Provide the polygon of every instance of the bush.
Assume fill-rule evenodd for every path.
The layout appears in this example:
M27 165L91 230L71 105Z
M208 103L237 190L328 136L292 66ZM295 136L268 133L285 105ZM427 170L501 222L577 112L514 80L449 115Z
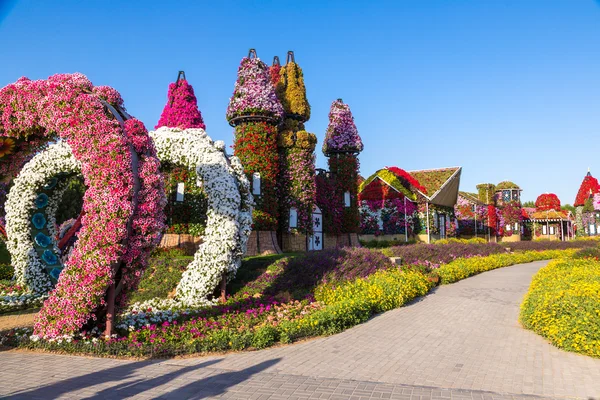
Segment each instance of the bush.
M575 250L569 250L559 250L531 251L519 253L507 254L496 254L485 257L478 256L467 259L459 259L440 267L437 271L440 277L442 285L455 282L476 274L494 269L522 263L526 263L539 260L544 260L574 255Z
M600 248L596 247L591 247L582 249L579 250L574 253L573 258L578 259L595 259L596 261L600 261Z
M540 240L538 241L524 241L518 242L502 243L502 247L507 247L514 251L533 251L556 250L574 249L592 247L597 247L598 243L594 241L584 240L576 240L563 242L561 241Z
M14 273L14 269L11 265L5 264L0 264L0 280L9 280L13 278Z
M475 256L487 256L493 254L502 253L506 251L504 247L496 243L474 243L454 241L445 243L437 244L419 244L412 246L397 246L384 250L383 253L391 257L401 257L403 264L423 264L435 269L442 264L448 263L457 258L467 258Z
M534 276L529 290L521 306L520 318L523 326L548 339L554 345L565 350L584 354L595 357L600 357L600 262L588 259L574 259L572 260L555 260L542 269Z

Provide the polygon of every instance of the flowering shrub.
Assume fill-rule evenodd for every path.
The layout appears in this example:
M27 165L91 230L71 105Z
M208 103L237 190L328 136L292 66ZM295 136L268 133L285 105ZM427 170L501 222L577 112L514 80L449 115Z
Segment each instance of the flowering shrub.
M344 152L349 153L360 153L363 149L363 144L356 128L352 114L348 105L344 103L339 99L332 103L329 115L329 122L323 146L323 152L327 155L334 153Z
M534 277L528 292L521 306L520 319L526 329L530 329L549 340L554 345L564 350L576 352L595 357L600 357L600 275L600 261L589 259L570 260L565 259L553 261L538 271Z
M226 115L228 121L241 116L252 116L257 115L271 117L279 121L283 115L283 109L276 95L275 90L269 74L268 67L260 59L245 57L241 61L238 71L238 76Z
M597 246L597 244L592 241L578 240L562 242L564 241L553 241L544 240L540 241L528 241L514 242L502 243L502 247L509 247L513 251L530 251L553 250L573 249L577 249Z
M119 276L121 289L117 302L118 307L123 303L127 291L134 288L145 265L148 253L159 241L164 219L161 204L164 195L154 148L145 128L141 122L128 116L122 107L123 102L117 90L104 86L94 87L83 74L59 74L44 80L34 81L22 78L0 90L0 135L6 138L26 138L32 154L57 135L69 144L75 157L81 164L81 170L88 188L84 198L84 215L77 245L57 283L36 319L35 332L41 336L52 337L75 334L105 304L103 298L107 288ZM15 160L3 158L0 174L12 178L24 159L18 153ZM37 196L32 203L25 203L25 207L48 207L47 196ZM37 213L31 221L35 229L43 229L46 222L43 214ZM57 262L57 256L49 249L43 251L42 260L49 265ZM20 235L19 229L8 233L10 243L12 234ZM7 223L10 224L11 210L7 210Z
M535 203L536 211L545 211L550 210L561 211L561 205L560 201L556 195L552 193L548 193L540 195L537 199Z
M403 264L413 264L417 265L422 264L432 268L438 268L440 265L449 263L454 260L460 258L466 259L476 256L487 256L493 254L503 253L506 251L504 247L496 243L451 242L439 245L437 241L435 244L419 244L404 246L395 246L384 250L385 254L392 257L400 257Z
M193 128L206 129L202 116L197 105L197 100L192 86L184 78L176 82L169 85L168 94L168 99L157 125L156 124L155 129L162 127L167 127L185 129Z
M177 288L177 296L183 303L190 304L204 300L214 289L225 272L232 278L240 265L251 229L251 212L253 203L248 181L243 173L241 164L237 157L228 158L225 153L225 146L223 142L213 142L203 129L193 129L160 128L150 134L156 146L158 155L161 160L181 165L189 169L195 169L205 191L208 204L206 229L202 242L193 260L185 271Z
M466 259L458 259L441 266L437 271L441 279L441 283L446 284L455 282L466 278L476 274L494 269L522 263L527 263L539 260L544 260L570 256L574 254L576 250L570 249L568 250L557 250L529 251L510 254L494 254L486 257L478 256Z

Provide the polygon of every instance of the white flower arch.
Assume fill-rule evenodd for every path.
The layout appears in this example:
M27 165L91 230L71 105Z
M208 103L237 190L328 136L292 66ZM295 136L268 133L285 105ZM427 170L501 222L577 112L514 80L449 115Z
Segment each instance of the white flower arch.
M162 127L149 133L154 141L158 156L161 161L166 161L196 170L206 192L208 203L207 224L203 241L177 287L177 299L186 304L192 304L204 301L219 283L224 272L228 272L228 278L232 278L241 264L242 257L246 250L247 242L251 231L253 198L250 192L249 182L237 157L226 156L224 141L213 142L203 129L182 129Z
M31 291L39 295L45 295L53 286L51 272L63 270L59 259L53 264L48 264L43 258L43 253L47 251L56 256L60 255L56 240L56 213L66 186L67 180L65 176L81 173L81 165L72 154L71 147L65 142L61 142L51 145L31 159L23 168L15 179L7 198L6 205L6 216L7 248L10 252L17 282L28 287ZM31 219L42 214L45 221L44 226L35 230ZM46 245L41 247L39 237L36 241L36 234L42 234ZM39 198L46 195L47 202L40 203ZM54 280L59 279L57 274Z

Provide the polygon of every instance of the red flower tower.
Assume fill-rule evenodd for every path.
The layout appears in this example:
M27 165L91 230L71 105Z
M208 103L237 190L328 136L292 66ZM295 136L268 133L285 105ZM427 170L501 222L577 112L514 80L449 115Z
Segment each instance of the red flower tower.
M359 216L357 195L358 191L358 178L359 164L358 155L363 149L363 144L355 124L349 106L339 99L332 103L329 115L329 122L323 147L323 151L328 160L331 177L335 182L335 201L342 204L341 226L342 242L337 244L350 245L358 245L358 238L356 234L359 230Z

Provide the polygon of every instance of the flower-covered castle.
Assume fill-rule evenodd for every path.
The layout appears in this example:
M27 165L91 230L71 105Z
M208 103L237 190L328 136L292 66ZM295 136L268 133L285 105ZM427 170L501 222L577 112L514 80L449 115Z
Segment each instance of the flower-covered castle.
M592 176L589 169L581 184L574 203L576 210L575 223L577 236L594 236L600 234L600 184L596 178Z

